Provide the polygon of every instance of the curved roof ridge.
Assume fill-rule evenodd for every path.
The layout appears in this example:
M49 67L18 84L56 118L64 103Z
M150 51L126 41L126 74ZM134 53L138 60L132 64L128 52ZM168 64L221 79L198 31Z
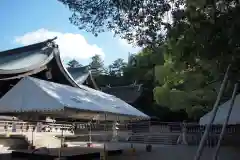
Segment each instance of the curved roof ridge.
M53 58L53 47L54 45L52 41L56 39L55 37L54 39L50 39L43 42L38 43L22 47L0 52L0 74L20 74L41 68L49 63Z
M34 64L26 67L15 69L0 69L0 74L12 74L25 73L31 71L36 70L36 68L41 68L46 65L53 59L53 55L52 52L50 52L47 58L43 59L37 63Z
M39 48L41 48L47 44L51 42L52 42L57 39L57 37L53 37L55 38L45 40L45 41L33 44L31 44L29 45L16 48L3 51L0 51L0 56L6 55L12 53L10 54L15 53L19 53L27 51L32 50Z
M75 80L64 66L62 63L58 49L59 48L55 48L58 50L56 52L56 50L52 53L54 53L54 56L56 60L58 66L63 75L64 75L71 85L75 87L81 88L77 82Z

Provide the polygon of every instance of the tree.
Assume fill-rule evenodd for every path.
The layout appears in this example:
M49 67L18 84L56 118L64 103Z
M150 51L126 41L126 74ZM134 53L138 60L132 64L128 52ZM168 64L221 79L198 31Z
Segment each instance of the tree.
M94 76L97 76L104 73L105 71L104 66L104 62L101 57L100 55L94 55L91 59L91 61L89 65L90 68Z
M212 1L190 0L176 0L172 2L165 0L134 0L130 1L126 0L110 0L94 1L84 0L80 1L76 0L59 0L69 7L73 14L70 21L81 29L84 29L95 34L108 30L110 30L126 39L131 43L135 42L140 46L144 46L144 48L140 53L133 55L135 64L126 66L123 71L123 75L125 79L137 81L139 83L147 83L153 85L154 98L158 105L167 107L173 110L183 109L191 116L195 119L199 118L206 111L210 110L216 96L216 92L223 77L227 65L231 63L233 67L231 72L227 90L224 94L225 101L231 95L230 92L235 81L239 79L239 74L240 66L238 62L240 59L239 52L240 40L238 33L240 26L240 21L238 17L240 10L240 4L238 0L232 0L226 1L218 0ZM171 21L166 21L166 13L170 13L172 18Z
M186 7L182 12L182 16L175 16L173 25L168 31L165 45L167 53L171 55L180 62L185 62L192 68L201 69L203 75L208 77L206 84L212 81L218 86L222 79L228 65L228 64L232 64L232 71L230 75L227 91L224 93L223 102L229 98L231 94L230 92L234 83L239 79L239 72L240 66L238 62L240 59L239 53L240 39L237 35L238 31L240 28L240 21L238 17L240 10L239 1L232 0L228 1L223 1L219 0L213 1L199 1L187 0ZM206 91L204 95L209 94Z
M87 31L91 32L96 35L107 30L113 31L116 34L118 34L131 42L136 42L140 46L148 44L155 45L162 41L163 36L162 32L164 28L169 26L168 22L165 22L164 15L171 10L171 6L168 0L153 0L149 1L143 0L104 0L100 1L96 0L58 0L69 8L73 13L70 18L70 22L78 27ZM180 0L175 6L179 6Z
M206 60L211 59L214 63L218 63L220 71L221 72L225 69L225 65L233 61L237 65L236 70L238 70L237 60L231 57L239 57L237 54L239 50L239 39L236 33L237 33L240 27L238 16L240 11L239 2L238 0L223 1L221 0L210 1L192 0L176 0L172 1L162 0L153 0L149 1L143 0L104 0L100 1L94 0L93 1L87 0L77 1L79 0L58 0L67 6L73 13L70 21L81 29L87 30L96 34L100 32L106 31L106 29L113 31L131 42L136 42L141 46L161 46L164 42L169 48L172 55L181 55L182 60L183 60L193 64L196 57ZM166 22L166 15L167 13L171 14L172 20Z
M68 67L70 68L81 67L82 66L77 60L73 59L67 63Z
M116 76L118 77L123 76L123 71L127 64L125 63L123 59L119 58L117 59L110 65L109 65L108 69L109 67L109 74L112 75Z
M156 79L158 83L154 90L154 97L157 103L162 106L166 106L173 110L178 110L183 109L189 114L190 118L196 120L203 114L191 114L194 113L201 108L203 113L210 110L212 106L217 94L215 90L215 86L207 85L212 79L207 73L203 73L203 70L199 68L190 68L189 66L179 65L180 61L176 66L176 64L171 57L166 57L164 65L159 65L155 67L155 73Z
M236 34L240 27L240 22L238 18L240 11L239 1L232 0L228 1L223 1L219 0L213 1L198 1L188 0L184 11L181 17L176 18L172 28L169 31L169 40L171 47L175 49L173 54L176 55L180 53L183 59L189 61L187 62L193 64L196 57L204 61L210 59L212 64L217 64L219 72L223 72L226 70L226 66L231 63L238 69L238 65L239 55L238 55L240 39Z

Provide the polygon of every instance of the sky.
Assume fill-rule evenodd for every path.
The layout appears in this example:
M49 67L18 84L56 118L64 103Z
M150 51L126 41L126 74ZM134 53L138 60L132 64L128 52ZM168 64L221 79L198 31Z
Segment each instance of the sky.
M90 33L80 30L69 22L69 18L71 13L66 6L56 0L0 0L0 38L1 36L0 45L0 51L1 51L18 47L43 41L50 38L57 36L56 42L59 46L62 60L66 62L72 59L77 59L81 64L85 64L89 63L91 57L96 54L101 55L106 65L111 64L115 59L120 58L127 60L129 52L132 53L136 53L141 49L132 46L122 39L118 37L114 37L113 33L109 32L103 33L96 37Z

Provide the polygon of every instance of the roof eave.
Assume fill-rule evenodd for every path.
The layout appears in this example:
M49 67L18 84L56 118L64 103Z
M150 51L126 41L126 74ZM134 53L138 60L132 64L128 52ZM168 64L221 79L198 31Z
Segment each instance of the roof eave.
M29 50L32 50L40 48L46 46L47 44L52 42L58 38L56 36L55 38L49 39L43 42L33 44L17 48L4 51L1 51L0 54L2 56L9 54L13 54L21 52L25 52Z

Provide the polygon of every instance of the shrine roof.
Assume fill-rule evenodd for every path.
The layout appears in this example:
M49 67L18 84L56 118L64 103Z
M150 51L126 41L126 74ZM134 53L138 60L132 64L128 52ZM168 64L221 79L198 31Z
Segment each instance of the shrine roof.
M42 66L47 64L53 57L53 48L48 45L55 39L51 39L43 42L30 45L0 52L0 74L14 74L26 72L37 68L41 68Z
M110 87L106 87L102 88L102 91L109 94L113 95L127 102L128 103L132 103L136 101L140 96L142 92L142 88L141 85L130 85L126 86L120 86Z

